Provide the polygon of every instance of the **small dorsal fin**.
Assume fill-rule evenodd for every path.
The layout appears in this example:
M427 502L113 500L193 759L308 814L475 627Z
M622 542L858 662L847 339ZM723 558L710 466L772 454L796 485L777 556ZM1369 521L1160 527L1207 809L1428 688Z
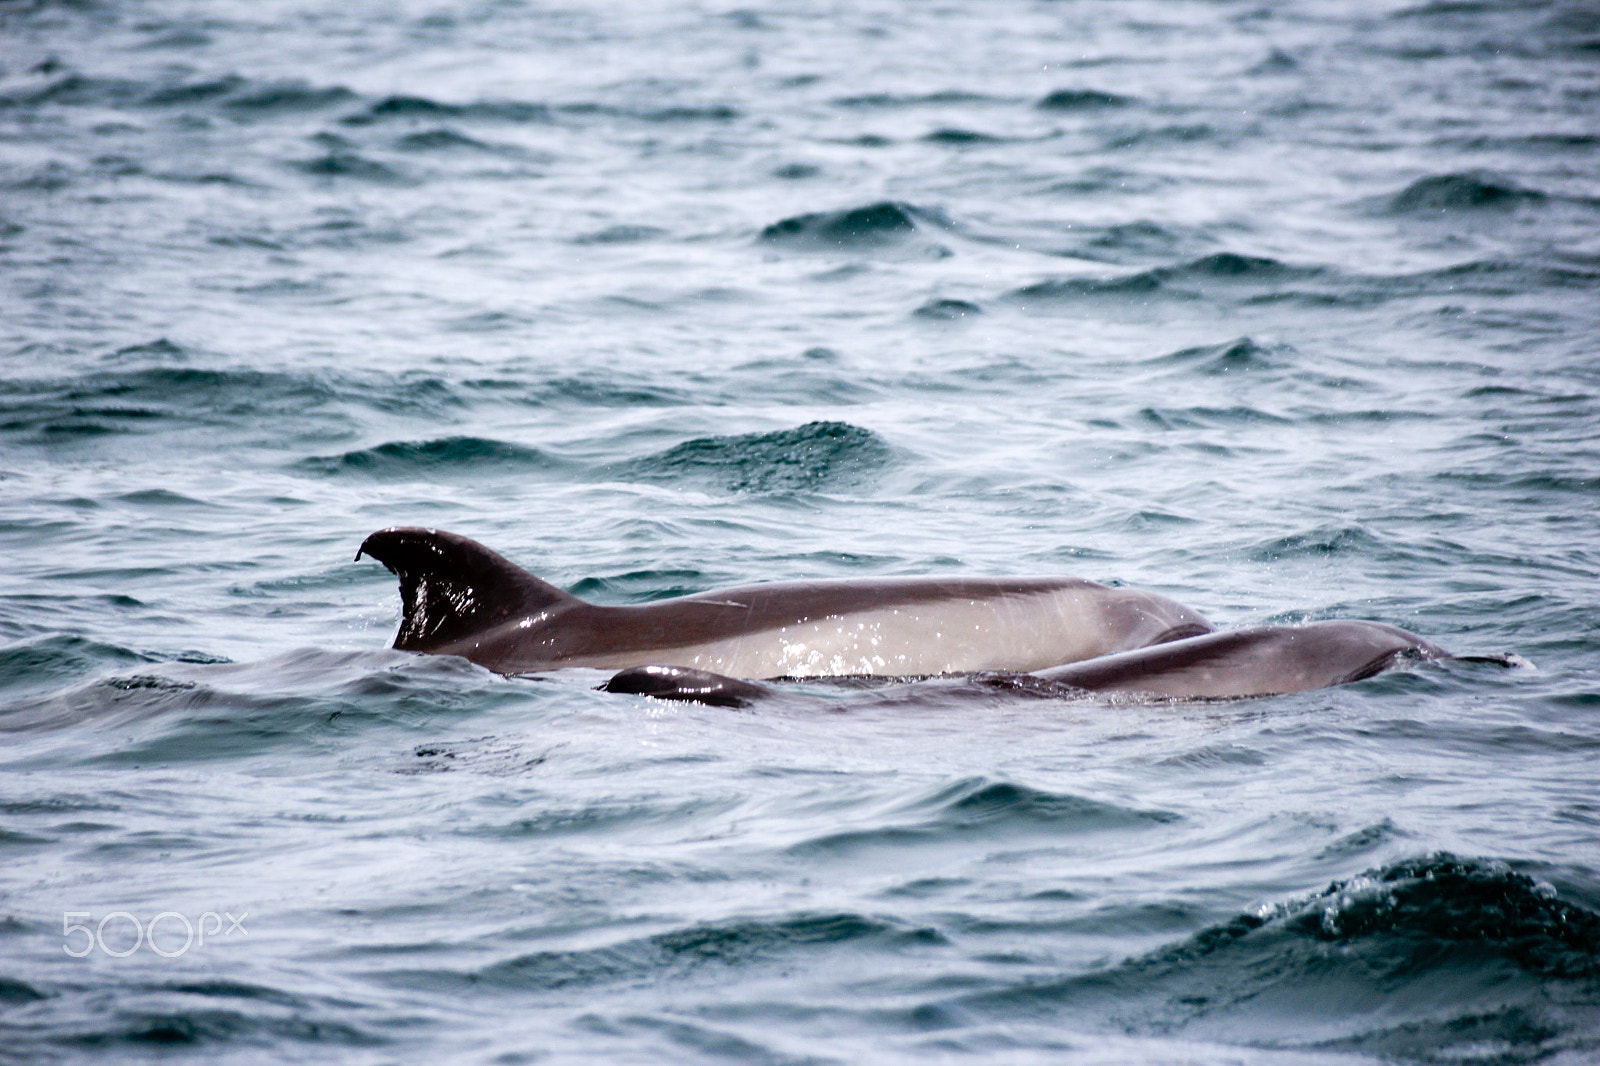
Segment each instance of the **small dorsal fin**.
M513 619L581 601L531 574L486 547L466 537L442 530L396 527L374 532L362 543L355 558L370 554L399 578L403 614L393 647L401 650L431 652Z

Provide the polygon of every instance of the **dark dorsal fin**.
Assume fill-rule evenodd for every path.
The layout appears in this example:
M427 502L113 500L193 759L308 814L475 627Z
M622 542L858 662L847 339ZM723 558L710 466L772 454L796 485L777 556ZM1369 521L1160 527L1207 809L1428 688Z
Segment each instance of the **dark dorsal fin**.
M397 527L374 532L362 544L355 558L368 554L382 563L399 578L403 615L393 646L401 650L431 652L513 619L581 601L537 578L486 547L466 537L440 530Z
M625 669L616 674L601 688L607 692L637 694L662 699L696 702L712 706L745 708L761 698L776 695L775 690L761 684L688 667L648 665Z

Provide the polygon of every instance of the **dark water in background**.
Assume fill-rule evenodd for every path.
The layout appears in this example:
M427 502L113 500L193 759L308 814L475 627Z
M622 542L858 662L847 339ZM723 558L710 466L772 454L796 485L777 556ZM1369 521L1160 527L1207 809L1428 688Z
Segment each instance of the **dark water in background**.
M1588 1062L1600 1055L1600 691L1595 509L1600 471L1600 12L1591 3L1022 2L721 5L0 0L0 1057L21 1061L650 1062ZM1519 652L1538 672L1453 664L1282 699L1161 707L1005 699L808 714L666 705L591 691L599 674L505 681L462 663L387 652L399 601L386 571L350 557L367 531L397 522L458 529L591 599L624 603L737 581L865 574L1072 573L1163 590L1227 625L1357 615L1410 627L1460 652Z

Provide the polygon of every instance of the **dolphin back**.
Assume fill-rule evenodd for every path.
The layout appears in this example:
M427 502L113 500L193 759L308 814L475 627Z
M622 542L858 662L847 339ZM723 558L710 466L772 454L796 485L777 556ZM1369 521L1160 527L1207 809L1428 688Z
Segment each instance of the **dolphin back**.
M403 617L393 645L396 649L420 652L454 651L453 646L520 616L529 617L582 602L543 581L488 548L468 538L442 530L396 527L373 532L362 544L355 558L370 554L399 578Z
M1366 679L1410 659L1451 659L1449 653L1418 636L1384 623L1340 619L1294 626L1271 626L1209 634L1038 671L1035 675L1054 682L1099 693L1133 693L1170 698L1237 698L1307 691Z

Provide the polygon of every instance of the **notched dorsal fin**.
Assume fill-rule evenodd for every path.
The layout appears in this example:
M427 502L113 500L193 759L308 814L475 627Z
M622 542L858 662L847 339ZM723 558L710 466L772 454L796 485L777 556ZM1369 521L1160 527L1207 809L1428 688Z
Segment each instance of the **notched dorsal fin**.
M372 533L362 544L355 559L367 554L378 560L399 578L403 612L394 647L401 650L430 652L517 617L580 601L520 568L488 548L464 536L440 530L396 527Z

